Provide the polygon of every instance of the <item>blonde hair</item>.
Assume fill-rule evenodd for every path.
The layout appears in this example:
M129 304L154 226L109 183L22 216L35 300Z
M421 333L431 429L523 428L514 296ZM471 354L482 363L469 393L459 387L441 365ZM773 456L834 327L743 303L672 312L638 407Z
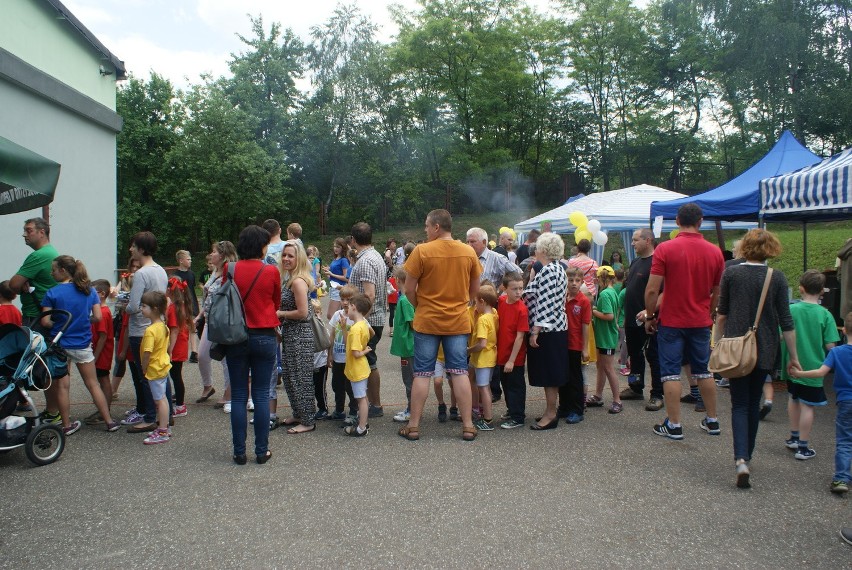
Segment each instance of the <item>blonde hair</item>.
M282 277L282 284L289 288L291 283L297 278L301 278L307 283L309 291L313 291L316 285L312 276L310 264L304 247L297 240L287 240L282 250L282 261L279 267ZM294 248L296 256L296 264L295 269L291 272L283 268L283 251L289 247Z

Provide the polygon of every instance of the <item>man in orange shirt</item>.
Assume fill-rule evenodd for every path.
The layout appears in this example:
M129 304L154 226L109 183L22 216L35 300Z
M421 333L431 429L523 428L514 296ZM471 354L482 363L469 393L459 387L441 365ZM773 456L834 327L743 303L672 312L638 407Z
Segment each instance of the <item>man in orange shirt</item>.
M467 346L471 328L468 312L469 300L475 296L479 288L479 278L482 268L472 247L451 238L452 218L447 210L432 210L427 216L425 224L427 242L417 246L403 266L406 272L405 295L416 309L413 323L414 335L414 382L411 393L411 415L408 425L399 430L399 435L410 440L419 440L419 424L434 372L439 344L443 346L446 371L451 379L463 424L463 440L474 440L477 433L472 421L470 384L468 379Z

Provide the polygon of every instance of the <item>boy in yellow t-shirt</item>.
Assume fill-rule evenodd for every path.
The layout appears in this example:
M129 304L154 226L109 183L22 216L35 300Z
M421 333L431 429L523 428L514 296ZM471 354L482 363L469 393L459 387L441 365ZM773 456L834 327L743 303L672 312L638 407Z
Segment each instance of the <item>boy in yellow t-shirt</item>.
M475 324L473 330L471 345L468 349L470 356L470 367L474 369L476 385L478 389L480 404L482 411L481 417L475 422L475 427L480 431L494 431L492 415L492 396L490 386L492 372L497 360L497 314L495 310L498 300L497 292L491 284L483 284L477 293L476 304Z
M170 357L168 353L169 337L169 331L164 321L167 309L167 300L164 293L156 291L148 291L141 297L140 308L142 315L150 320L152 324L145 330L140 347L141 368L149 384L157 411L157 420L158 426L143 442L148 445L168 442L171 434L168 427L169 417L169 407L166 395L169 370L171 369Z
M344 427L344 433L349 436L360 437L367 435L368 431L368 411L367 388L370 367L365 355L372 349L367 345L371 335L369 326L365 319L372 307L370 300L364 294L357 294L352 297L349 304L348 319L354 323L344 332L346 352L346 362L344 370L344 374L351 383L353 395L358 404L358 426L348 426Z

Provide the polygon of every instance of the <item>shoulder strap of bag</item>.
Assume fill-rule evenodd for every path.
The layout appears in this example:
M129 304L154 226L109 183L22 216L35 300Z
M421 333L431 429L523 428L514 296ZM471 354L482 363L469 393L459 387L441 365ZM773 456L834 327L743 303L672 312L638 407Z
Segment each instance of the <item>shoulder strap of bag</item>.
M755 320L752 329L756 331L760 320L765 301L768 291L770 285L771 277L773 272L773 268L767 268L767 272L760 298Z
M242 298L244 302L246 298L247 299L253 288L263 270L264 270L265 266L262 265L260 269L257 273L250 286L246 293Z
M244 319L246 319L245 309L244 304L264 268L263 265L256 275L245 295L239 295L242 314ZM233 284L237 291L240 290L236 287L235 276L235 270L236 262L229 262L226 275L233 281Z

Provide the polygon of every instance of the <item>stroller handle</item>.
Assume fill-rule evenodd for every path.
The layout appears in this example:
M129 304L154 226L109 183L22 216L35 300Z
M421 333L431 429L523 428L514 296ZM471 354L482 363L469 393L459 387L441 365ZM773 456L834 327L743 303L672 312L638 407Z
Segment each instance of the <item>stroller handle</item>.
M40 314L39 319L56 314L65 316L65 322L61 328L55 336L54 341L58 339L60 335L64 333L70 325L72 320L72 315L69 311L61 309L51 309Z

